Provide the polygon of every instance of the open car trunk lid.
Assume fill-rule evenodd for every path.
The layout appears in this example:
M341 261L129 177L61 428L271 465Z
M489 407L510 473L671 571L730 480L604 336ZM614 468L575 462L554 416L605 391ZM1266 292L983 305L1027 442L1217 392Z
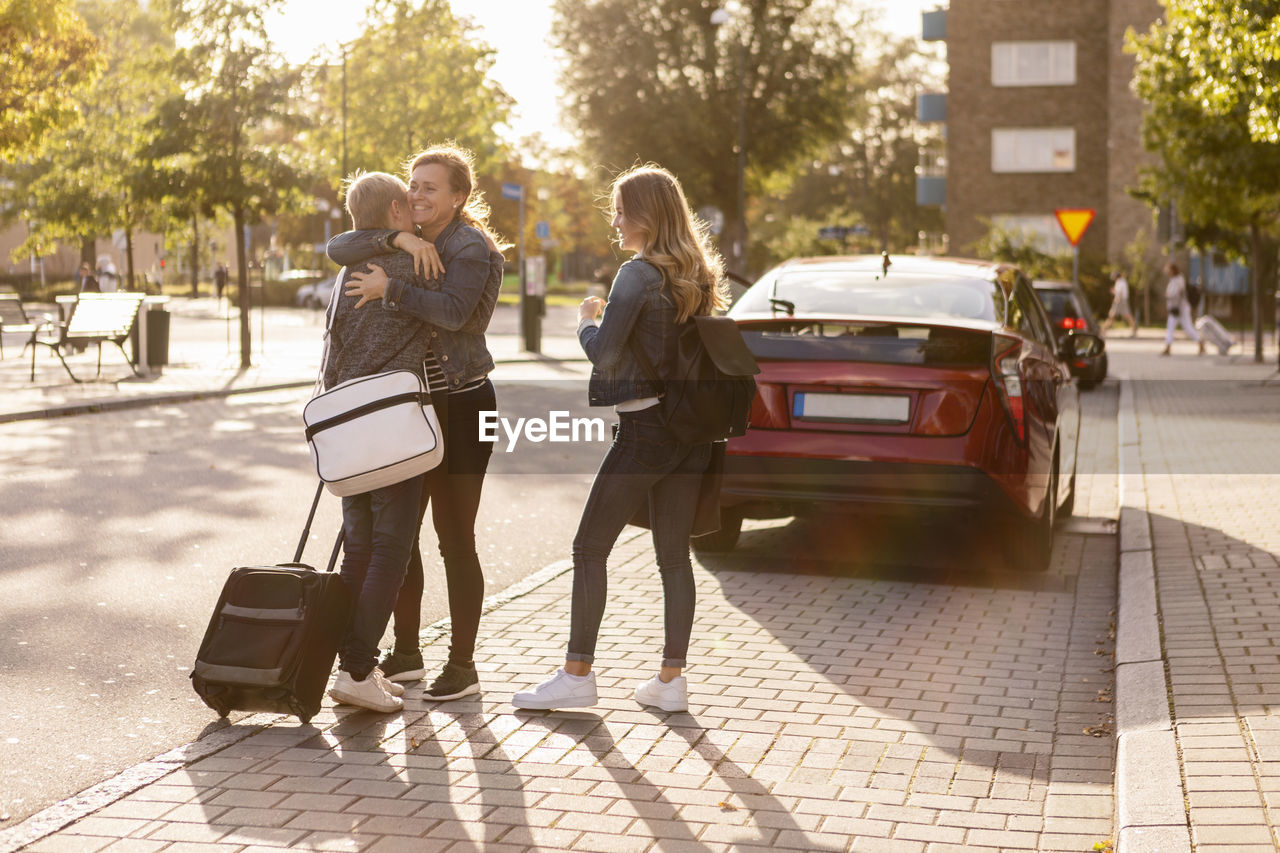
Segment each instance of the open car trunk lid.
M752 429L787 429L934 436L962 436L971 427L990 376L991 332L989 328L888 319L819 319L778 318L741 321L743 337L762 368L757 380L759 394L752 415Z

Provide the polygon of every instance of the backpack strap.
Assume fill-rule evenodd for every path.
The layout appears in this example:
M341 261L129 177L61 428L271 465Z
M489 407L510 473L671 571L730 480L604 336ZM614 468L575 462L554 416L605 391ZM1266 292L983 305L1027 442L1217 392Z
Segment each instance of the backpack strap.
M335 276L335 283L330 295L330 301L326 309L326 324L322 339L323 344L319 371L314 385L312 394L313 398L323 391L324 375L327 365L330 352L330 338L338 304L344 284L347 269L344 265Z

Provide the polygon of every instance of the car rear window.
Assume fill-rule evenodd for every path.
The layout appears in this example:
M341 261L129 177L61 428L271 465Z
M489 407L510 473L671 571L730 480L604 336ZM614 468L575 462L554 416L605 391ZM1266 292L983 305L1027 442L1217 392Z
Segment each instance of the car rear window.
M730 312L731 317L751 313L787 314L790 302L796 315L814 314L825 315L835 314L924 319L956 319L995 322L1004 316L1004 296L996 282L977 278L959 278L893 273L881 277L865 270L827 269L780 270L756 283L738 301Z
M930 366L962 366L985 365L990 357L991 338L988 332L943 326L914 326L907 323L813 322L781 318L775 321L755 322L742 327L743 337L753 354L760 359L798 361L857 361Z
M1080 316L1079 309L1075 301L1073 294L1068 291L1060 290L1037 289L1036 293L1049 316L1055 321L1066 316Z

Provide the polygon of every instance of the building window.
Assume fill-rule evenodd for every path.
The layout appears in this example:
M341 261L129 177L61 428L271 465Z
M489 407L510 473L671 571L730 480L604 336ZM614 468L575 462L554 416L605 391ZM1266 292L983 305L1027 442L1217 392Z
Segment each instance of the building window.
M1074 172L1075 168L1076 135L1075 128L1009 128L992 130L992 171L998 173Z
M1029 215L1000 214L991 217L991 221L994 226L1007 233L1012 243L1021 246L1030 246L1042 252L1053 255L1069 253L1072 248L1053 214Z
M1075 43L1071 41L1030 41L1026 42L992 42L992 86L1035 86L1074 85L1076 81L1076 56Z

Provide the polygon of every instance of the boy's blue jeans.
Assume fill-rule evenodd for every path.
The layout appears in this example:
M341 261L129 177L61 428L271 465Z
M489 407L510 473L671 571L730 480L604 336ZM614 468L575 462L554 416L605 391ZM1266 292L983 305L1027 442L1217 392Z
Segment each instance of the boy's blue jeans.
M419 475L400 483L342 499L344 537L341 576L354 602L351 620L339 650L339 667L358 681L364 680L377 663L378 647L397 599L417 532L423 477Z

